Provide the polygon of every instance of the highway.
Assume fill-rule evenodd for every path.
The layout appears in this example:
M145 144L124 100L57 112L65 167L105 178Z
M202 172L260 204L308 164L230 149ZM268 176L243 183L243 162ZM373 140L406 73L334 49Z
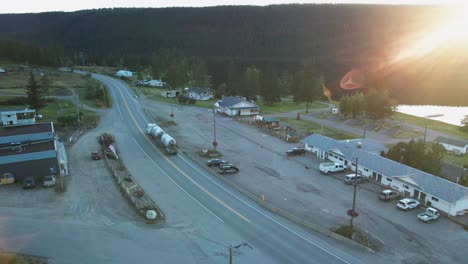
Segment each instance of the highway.
M93 74L92 77L102 82L109 89L113 103L111 127L109 132L114 134L122 156L127 167L137 181L145 190L161 207L167 217L163 228L175 228L181 230L203 257L199 256L197 262L218 263L226 261L227 249L222 246L245 244L235 250L235 263L360 263L375 260L375 256L357 249L347 247L341 243L320 234L312 233L288 221L265 210L215 178L204 168L193 162L181 151L175 156L167 156L145 136L145 127L150 121L139 104L137 97L125 83L107 76Z

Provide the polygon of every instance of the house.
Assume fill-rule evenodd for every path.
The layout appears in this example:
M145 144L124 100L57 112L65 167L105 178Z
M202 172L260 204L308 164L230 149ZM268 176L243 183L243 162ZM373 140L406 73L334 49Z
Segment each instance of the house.
M279 119L272 117L264 117L262 121L267 127L271 129L279 127Z
M212 92L211 88L205 87L189 87L191 88L186 88L187 94L188 97L196 100L205 101L214 98L213 92Z
M461 155L468 153L468 141L464 140L455 139L443 137L439 136L434 140L439 143L449 152L450 152Z
M258 115L260 110L258 106L252 103L248 102L243 98L227 96L215 103L216 111L220 113L224 113L229 116L239 116Z
M7 74L7 72L4 68L0 68L0 74Z
M151 80L147 81L146 85L153 87L162 87L166 86L166 83L161 80Z
M36 114L36 110L32 109L22 108L13 108L9 109L0 109L0 123L3 127L4 126L27 125L36 123L35 122Z
M173 98L177 97L181 94L181 90L167 90L165 91L164 91L160 93L162 97L169 98Z
M56 174L67 175L68 173L66 154L62 143L56 138L53 122L43 123L21 126L6 127L0 128L0 174L7 173L13 173L16 180L21 180L28 177L40 178L47 175Z
M452 216L461 215L468 212L468 188L428 173L413 168L388 159L381 156L377 153L375 147L368 148L365 143L357 144L357 141L338 141L318 134L314 134L300 141L305 144L306 149L322 159L327 159L345 166L349 169L356 170L356 159L358 162L357 169L360 174L382 185L398 190L405 196L410 196L420 200L423 205L434 207Z
M119 77L124 77L129 78L133 76L133 73L130 71L124 70L121 70L117 71L115 75Z

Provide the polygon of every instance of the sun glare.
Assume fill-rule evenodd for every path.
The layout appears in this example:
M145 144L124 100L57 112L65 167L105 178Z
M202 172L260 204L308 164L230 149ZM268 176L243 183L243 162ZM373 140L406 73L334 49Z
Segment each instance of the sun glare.
M458 42L464 42L468 43L468 4L457 5L455 11L448 17L443 20L445 20L442 24L431 31L424 34L411 43L412 44L402 49L392 62L396 63L406 59L421 57L428 54L449 43Z

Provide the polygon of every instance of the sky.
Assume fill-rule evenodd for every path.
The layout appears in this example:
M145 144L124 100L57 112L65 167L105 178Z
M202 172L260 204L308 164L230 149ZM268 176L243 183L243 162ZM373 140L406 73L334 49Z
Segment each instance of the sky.
M446 4L461 3L467 0L308 0L244 0L2 0L0 7L0 13L34 13L52 11L73 11L87 9L122 7L175 7L188 6L195 7L224 5L258 5L262 6L272 4L303 3L361 3L384 4Z

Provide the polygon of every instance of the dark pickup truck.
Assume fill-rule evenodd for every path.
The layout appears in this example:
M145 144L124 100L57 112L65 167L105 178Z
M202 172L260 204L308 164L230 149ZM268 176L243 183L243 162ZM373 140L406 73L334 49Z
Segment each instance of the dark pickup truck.
M287 155L290 156L302 155L306 154L306 150L303 148L293 148L287 151L286 152Z

